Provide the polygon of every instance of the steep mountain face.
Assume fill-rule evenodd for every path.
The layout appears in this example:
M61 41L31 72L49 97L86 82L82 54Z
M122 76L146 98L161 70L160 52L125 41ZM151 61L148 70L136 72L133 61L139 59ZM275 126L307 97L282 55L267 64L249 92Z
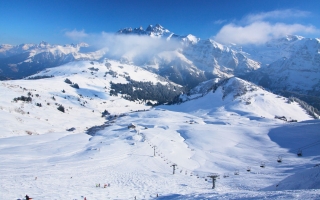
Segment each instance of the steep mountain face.
M130 34L143 35L147 35L151 37L161 38L165 38L169 40L174 34L160 25L158 24L154 25L156 26L150 25L144 30L142 27L136 28L127 28L121 29L116 33L121 34Z
M61 46L62 45L51 45L45 42L41 42L40 44L23 44L15 46L9 45L0 45L0 79L4 80L9 79L19 79L36 73L46 68L55 67L72 61L79 60L94 59L98 59L102 57L103 53L102 51L91 52L87 53L81 53L81 50L89 46L84 43L82 43L75 45L74 44Z
M220 77L232 77L230 76L245 74L252 71L256 70L260 67L260 63L246 57L246 55L240 52L233 50L210 39L206 40L200 40L197 44L190 46L183 51L184 55L190 59L198 68L202 69L207 72L211 72L216 75Z
M260 63L246 57L246 54L218 43L210 39L206 40L201 40L192 35L182 36L173 33L157 24L155 27L151 25L144 31L142 27L131 29L133 28L122 29L117 32L120 34L147 35L151 37L155 37L169 41L180 42L181 45L175 50L166 51L162 51L145 59L144 63L140 63L140 65L161 75L176 83L184 85L190 88L193 88L201 82L215 78L224 78L247 73L260 68ZM133 59L128 61L134 62Z
M257 46L254 52L251 48L252 56L264 63L264 67L243 76L247 80L254 82L277 93L287 96L294 96L299 98L320 109L320 39L315 39L305 38L297 36L288 36L288 37L270 42L259 50ZM277 60L271 62L272 57Z

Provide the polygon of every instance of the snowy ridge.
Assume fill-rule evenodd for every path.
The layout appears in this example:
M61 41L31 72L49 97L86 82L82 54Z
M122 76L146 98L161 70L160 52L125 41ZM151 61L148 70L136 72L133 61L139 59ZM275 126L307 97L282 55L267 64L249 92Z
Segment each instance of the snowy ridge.
M36 73L46 68L52 67L56 67L63 64L73 61L78 60L97 60L103 57L106 51L102 50L99 50L86 53L82 53L82 49L88 47L88 44L84 43L67 45L51 45L43 41L39 44L23 44L15 46L11 46L5 45L0 46L0 78L5 80L8 79L17 79L31 75Z
M155 24L157 25L149 25L144 31L143 27L140 26L139 28L124 28L117 31L117 34L127 34L140 35L144 35L149 36L153 38L161 38L167 40L171 40L171 39L175 40L177 39L182 42L182 44L186 45L191 44L196 44L200 39L193 35L189 34L185 36L181 36L173 33L159 24Z
M105 120L101 116L103 111L106 110L113 115L117 115L131 111L148 109L150 107L145 105L148 99L141 99L134 102L123 99L124 93L117 96L110 96L111 87L111 83L128 83L127 76L132 80L165 85L169 83L166 80L141 68L132 65L122 64L116 61L108 60L101 63L97 62L81 61L72 62L62 66L48 69L30 77L25 80L7 81L0 82L1 95L7 97L0 100L1 113L0 118L7 125L3 131L0 137L6 137L18 135L35 134L42 134L50 132L63 131L70 128L75 127L76 133L85 131L89 127L102 124ZM29 92L33 102L13 101L13 99L22 96L27 97ZM79 89L74 88L65 82L67 78L73 83L79 84ZM64 114L57 109L59 105L63 105L65 109ZM177 88L182 86L175 84ZM41 103L41 107L35 105ZM157 103L156 100L151 102ZM77 128L74 124L78 124ZM77 121L83 121L79 123Z
M201 110L205 113L209 113L213 110L216 110L218 106L224 109L227 108L231 110L236 110L245 113L247 113L249 118L253 117L266 118L272 119L276 116L285 116L289 120L299 120L297 121L312 119L312 117L308 115L306 111L301 108L298 103L289 101L287 98L277 95L271 93L258 86L244 80L235 77L220 82L208 81L201 85L205 89L196 88L196 90L192 90L191 96L181 95L180 97L182 101L188 101L180 105L188 111L200 112L197 110ZM291 113L300 113L293 116ZM276 105L275 109L272 108Z
M287 96L294 96L305 101L319 109L320 107L320 100L318 97L320 93L319 79L320 75L320 52L319 54L320 44L319 39L305 38L297 36L287 36L289 37L270 42L264 47L254 49L249 57L259 60L263 63L261 68L252 73L243 76L243 78L269 89L277 93ZM252 51L248 49L249 52Z
M220 77L224 74L228 77L235 75L239 75L247 73L256 70L261 67L259 63L246 57L246 55L240 52L235 51L210 39L206 40L201 40L196 44L183 51L186 57L193 61L199 68L209 72L213 70L218 70L219 72L217 73L213 71L213 74L217 75Z
M89 45L85 43L74 44L66 45L51 45L48 43L43 41L38 44L22 44L14 46L12 45L1 45L0 48L0 54L2 58L11 56L12 55L24 53L29 52L31 52L31 56L44 52L57 52L65 54L74 53L78 52L79 51L81 47L88 47Z

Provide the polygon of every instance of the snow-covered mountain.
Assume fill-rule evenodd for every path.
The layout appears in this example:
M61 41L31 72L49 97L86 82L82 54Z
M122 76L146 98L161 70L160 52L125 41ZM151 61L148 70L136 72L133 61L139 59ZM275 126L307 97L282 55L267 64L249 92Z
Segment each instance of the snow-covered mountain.
M72 61L79 60L96 60L101 58L105 53L101 50L90 52L82 53L83 50L89 47L88 44L84 43L67 45L51 45L46 42L42 42L39 44L23 44L15 46L9 45L0 45L0 79L6 80L7 79L19 79L36 73L46 68L55 67Z
M263 67L251 73L245 75L243 78L256 83L277 93L287 96L295 96L303 100L320 109L320 39L305 38L298 36L287 36L287 37L269 42L265 46L259 47L252 47L247 49L243 48L245 51L250 52L249 56L261 62Z
M127 28L121 29L116 33L121 34L128 34L143 35L147 35L151 37L162 38L166 38L164 39L170 40L170 39L174 34L160 25L161 24L156 24L155 26L151 25L148 26L145 30L141 27L137 28Z
M72 127L76 128L76 132L83 132L89 127L102 124L106 120L101 117L103 113L107 116L112 115L119 115L133 111L149 109L153 105L173 101L175 97L179 95L184 91L182 86L170 82L156 74L154 74L137 66L122 64L118 61L106 60L102 62L77 61L69 63L59 67L48 69L22 80L6 81L0 82L0 92L2 97L0 101L0 118L5 127L3 127L1 137L6 137L15 135L38 134L63 131ZM64 108L63 111L57 109L61 106Z
M139 63L149 69L179 84L185 85L191 88L199 84L200 82L208 80L215 77L230 77L235 75L244 74L260 68L260 63L257 62L248 58L246 54L218 43L210 39L202 40L190 34L186 36L182 36L175 34L164 28L158 24L155 26L150 25L145 31L142 27L138 28L128 28L119 30L117 34L145 35L162 39L169 41L178 41L182 44L174 50L164 51L159 52L156 54L146 58L144 62ZM130 60L126 60L133 62L134 58Z
M160 48L156 45L151 51L132 54L132 50L124 51L115 58L124 63L137 65L166 78L171 81L191 89L200 83L215 78L228 78L236 76L255 83L287 97L294 96L299 98L320 109L320 77L319 70L320 62L319 39L304 38L300 36L288 36L270 41L264 45L257 46L251 45L247 46L229 45L222 45L211 39L201 39L191 35L182 36L174 33L156 23L156 26L150 25L145 29L141 27L120 29L116 34L124 37L128 35L137 35L142 37L141 41L148 42L143 40L145 36L158 41L157 45L161 43ZM11 78L15 79L28 76L49 67L55 67L74 60L102 60L109 57L110 53L105 49L115 49L108 47L98 50L92 50L87 44L71 45L50 45L42 41L39 45L25 44L16 46L6 45L1 45L0 52L0 79L6 79ZM121 44L111 43L115 46ZM122 49L119 47L114 50Z
M142 68L112 60L105 60L101 62L77 61L58 67L48 69L23 80L2 81L0 85L0 105L0 121L6 126L0 126L0 156L1 164L0 199L22 199L27 194L35 199L121 199L224 199L268 198L297 199L301 197L309 199L319 199L319 183L318 168L312 168L319 162L319 120L313 120L299 104L284 97L273 94L256 85L238 78L210 80L199 85L187 94L179 96L182 100L179 104L150 107L147 102L156 103L152 98L152 90L145 89L148 93L145 99L132 99L128 97L129 91L139 91L146 85L150 87L161 85L178 94L181 87ZM308 186L290 185L290 180L299 177L296 182L305 183L304 174L309 175L313 178L307 180ZM212 181L208 176L213 174L219 175L213 191ZM295 155L300 147L303 151L302 158ZM125 86L118 91L115 86ZM32 97L32 102L26 101L28 97ZM172 165L176 165L174 176ZM63 112L57 108L64 106ZM299 189L294 192L286 189ZM279 155L282 160L278 163Z

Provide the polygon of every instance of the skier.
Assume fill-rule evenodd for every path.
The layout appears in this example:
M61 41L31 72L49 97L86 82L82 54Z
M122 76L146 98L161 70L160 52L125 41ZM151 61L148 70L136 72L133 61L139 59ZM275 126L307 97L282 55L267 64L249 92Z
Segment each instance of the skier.
M26 200L30 200L30 198L27 194L25 197L26 197Z

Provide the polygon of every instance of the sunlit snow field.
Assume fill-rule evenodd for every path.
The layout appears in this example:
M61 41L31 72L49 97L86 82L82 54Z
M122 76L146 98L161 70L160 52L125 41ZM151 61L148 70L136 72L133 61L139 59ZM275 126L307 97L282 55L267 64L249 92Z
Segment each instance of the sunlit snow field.
M130 102L119 97L103 96L111 79L103 78L104 73L93 75L78 75L83 69L79 67L78 71L66 72L51 79L8 81L1 83L1 94L0 105L1 132L0 145L0 199L24 199L26 193L35 200L40 199L126 199L261 199L320 199L320 166L314 166L320 163L320 120L314 120L296 103L288 103L287 99L270 93L239 79L234 78L214 92L210 92L199 98L176 105L164 105L152 108L138 102ZM40 109L33 104L11 102L13 98L26 93L19 86L38 90L42 98L36 100L44 104L53 95L57 95L57 102L72 108L65 113L58 112L56 107L44 106ZM83 92L84 100L89 102L86 107L80 106L77 100L64 98L61 89L65 89L70 96ZM68 88L63 81L67 77L78 83L82 89ZM214 173L220 174L220 178L216 180L216 187L212 190L212 181L208 176ZM299 121L290 123L274 118L275 114ZM114 117L107 119L101 117L101 112L105 109L109 110ZM301 157L296 156L297 151L307 145ZM23 114L15 110L19 107L30 114ZM154 81L149 73L143 77ZM178 166L173 175L173 163ZM74 126L76 131L65 131ZM282 157L282 163L277 162L278 156ZM30 130L33 134L27 134L24 130ZM101 128L89 129L104 124ZM136 128L127 128L133 123ZM230 93L229 87L236 89ZM91 65L84 63L85 68ZM135 69L128 72L134 74Z

